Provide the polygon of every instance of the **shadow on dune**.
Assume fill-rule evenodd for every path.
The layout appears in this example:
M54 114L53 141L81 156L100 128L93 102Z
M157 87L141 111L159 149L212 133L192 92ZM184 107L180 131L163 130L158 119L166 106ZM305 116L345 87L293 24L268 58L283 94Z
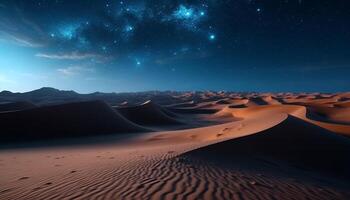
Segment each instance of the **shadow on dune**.
M310 107L307 107L306 117L315 120L323 122L339 124L346 125L350 125L350 109L348 108L327 107L320 107L312 106L314 107L308 106Z
M90 101L88 102L71 103L52 106L46 106L20 111L1 113L0 115L1 137L2 138L1 142L16 141L23 141L70 137L107 134L128 133L144 131L148 131L148 130L133 123L126 119L103 101Z
M214 161L218 160L222 163L231 163L241 164L241 162L258 158L262 158L279 163L283 163L302 169L308 169L321 172L328 174L338 175L344 177L350 177L350 173L348 169L350 168L350 140L344 137L332 133L324 129L301 120L292 116L288 116L288 118L279 124L269 129L247 136L218 143L207 146L186 153L182 156L203 160Z

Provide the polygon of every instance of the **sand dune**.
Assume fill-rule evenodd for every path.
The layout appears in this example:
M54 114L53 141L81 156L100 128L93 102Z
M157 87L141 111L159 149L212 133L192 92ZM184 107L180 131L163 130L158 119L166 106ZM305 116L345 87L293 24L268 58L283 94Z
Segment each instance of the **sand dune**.
M208 146L186 153L185 156L190 156L199 157L202 159L217 159L221 157L224 161L234 161L238 159L254 159L263 158L267 160L270 159L277 162L285 162L290 165L315 170L315 169L337 174L343 177L349 177L350 173L348 170L350 166L350 159L348 156L350 153L350 140L346 138L337 135L319 127L289 115L284 121L273 127L263 131L250 135Z
M187 102L179 103L168 105L167 107L171 108L175 108L180 107L180 108L191 107L195 107L197 105L194 101L191 101Z
M329 122L344 124L346 124L350 125L350 108L344 108L330 107L332 108L326 107L309 107L310 112L312 112L319 116L318 117L317 119L322 121Z
M20 141L40 139L51 138L70 137L86 135L104 134L111 133L126 133L133 132L144 131L147 130L129 121L115 111L105 103L101 101L94 101L90 102L71 103L53 106L48 106L13 112L1 113L0 118L1 133L2 141Z
M144 125L172 125L180 124L184 123L174 118L177 116L173 113L163 108L156 104L151 101L148 101L140 105L127 107L122 107L116 108L118 112L122 114L124 117L133 122L137 124Z
M1 113L0 118L1 134L4 139L43 139L52 137L94 135L94 139L79 137L79 143L60 144L51 147L26 145L21 148L3 147L0 151L0 199L253 199L325 199L350 199L349 167L350 139L350 130L347 100L348 94L297 93L264 93L186 92L160 98L163 106L156 104L159 94L134 95L137 99L121 99L120 102L128 102L113 108L101 101L83 102L41 107L18 111ZM186 122L186 129L174 130L167 126L182 126ZM134 103L147 98L155 100L140 104ZM143 127L164 128L152 132ZM125 133L140 132L132 137ZM118 135L125 135L122 140Z

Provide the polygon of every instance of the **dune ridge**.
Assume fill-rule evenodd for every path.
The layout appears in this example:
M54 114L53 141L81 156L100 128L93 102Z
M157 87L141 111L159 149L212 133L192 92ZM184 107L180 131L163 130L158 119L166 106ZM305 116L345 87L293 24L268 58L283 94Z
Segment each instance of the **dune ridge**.
M172 125L180 124L184 123L174 117L176 117L176 115L175 114L156 104L151 101L146 101L145 103L138 105L135 106L117 107L116 110L129 120L137 124L144 125Z
M229 157L233 160L238 157L243 157L243 160L248 158L260 157L276 159L278 161L284 161L289 162L294 165L327 171L326 172L340 174L338 175L349 177L350 173L348 169L350 166L350 160L347 155L350 153L350 140L319 127L292 116L288 114L288 117L280 123L266 130L250 135L207 146L188 152L183 156L192 156L204 158L210 157L216 159L222 156L227 162Z

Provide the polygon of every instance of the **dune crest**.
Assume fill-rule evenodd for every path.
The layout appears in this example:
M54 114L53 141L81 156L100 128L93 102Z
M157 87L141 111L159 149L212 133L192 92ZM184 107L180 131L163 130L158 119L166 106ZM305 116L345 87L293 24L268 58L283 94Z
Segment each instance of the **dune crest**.
M177 116L175 114L156 104L149 100L139 105L133 106L121 107L117 107L116 110L121 113L124 117L133 122L137 124L144 125L172 125L180 124L184 123L174 118Z
M350 153L350 141L346 138L337 135L324 129L289 115L285 120L275 126L260 132L246 136L203 147L184 154L187 157L199 157L203 159L217 159L221 157L225 161L233 161L241 158L244 160L258 158L272 159L278 162L282 161L292 165L325 171L329 173L335 173L341 176L350 177L350 172L347 170L350 166L350 160L348 156Z

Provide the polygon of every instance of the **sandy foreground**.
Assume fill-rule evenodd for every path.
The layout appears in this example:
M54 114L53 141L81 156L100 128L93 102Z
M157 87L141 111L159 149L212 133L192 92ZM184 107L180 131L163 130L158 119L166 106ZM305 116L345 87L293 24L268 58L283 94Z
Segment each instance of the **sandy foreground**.
M52 109L57 113L68 108L74 110L77 105L86 110L91 105L98 105L92 113L97 112L100 105L107 114L99 116L113 118L111 122L106 119L98 122L108 130L116 130L116 134L99 136L93 135L70 139L64 138L44 142L14 143L2 145L0 151L0 199L190 199L350 199L350 93L329 95L313 94L267 94L234 96L209 93L200 99L191 99L191 93L180 96L182 103L160 106L150 102L139 105L113 107L119 115L114 115L104 105L96 104L75 104L65 107L30 108L29 110L0 113L0 119L27 120L26 116L43 116ZM47 122L44 128L31 126L34 130L27 130L32 134L38 131L40 137L46 130L55 128ZM4 130L12 131L16 136L23 130L4 126ZM83 131L99 130L97 125ZM68 120L61 122L66 126L72 126ZM124 124L115 128L114 122ZM128 134L128 129L138 131ZM74 122L82 126L85 122ZM14 121L7 121L13 125ZM56 135L60 133L53 130Z

